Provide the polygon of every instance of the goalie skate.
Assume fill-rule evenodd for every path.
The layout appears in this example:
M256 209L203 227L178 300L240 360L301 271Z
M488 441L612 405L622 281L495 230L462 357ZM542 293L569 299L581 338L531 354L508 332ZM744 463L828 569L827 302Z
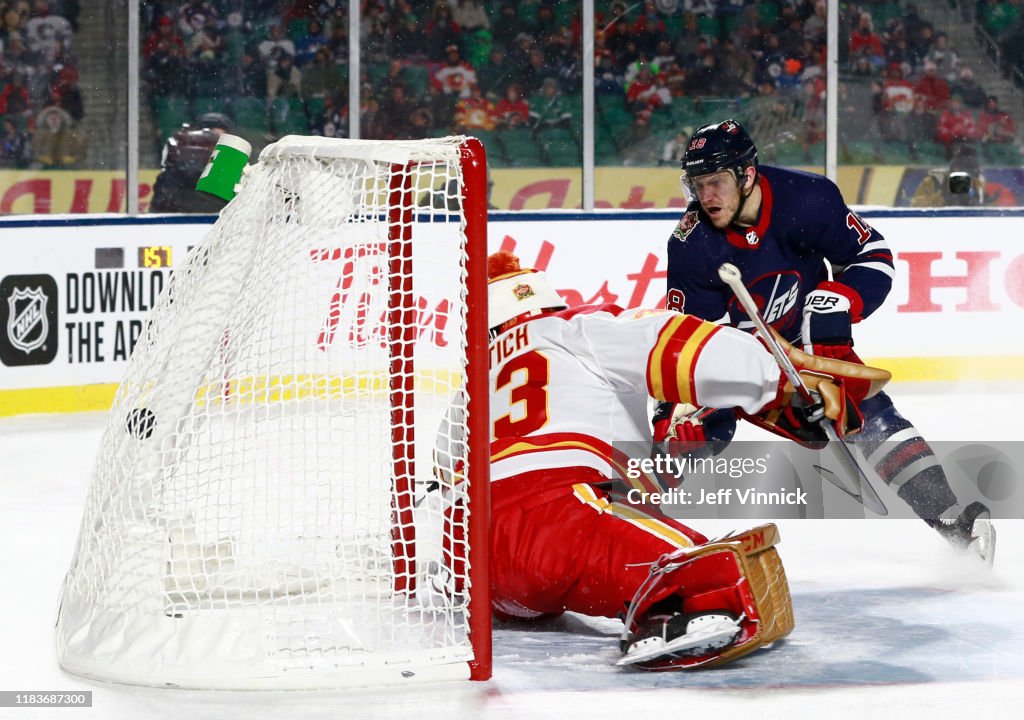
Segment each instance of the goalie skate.
M651 618L625 648L623 657L618 660L617 665L652 665L646 669L657 669L658 661L670 661L685 657L699 657L713 654L731 645L741 630L740 622L727 612L708 612L692 615L678 614Z

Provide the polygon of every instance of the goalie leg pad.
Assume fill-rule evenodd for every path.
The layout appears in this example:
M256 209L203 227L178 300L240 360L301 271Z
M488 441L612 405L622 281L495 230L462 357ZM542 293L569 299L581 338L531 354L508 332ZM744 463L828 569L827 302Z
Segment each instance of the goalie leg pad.
M623 663L649 670L685 669L723 664L776 641L792 631L794 622L790 593L781 561L774 546L779 540L776 526L770 524L661 559L651 571L652 581L638 591L627 617L627 632L622 642ZM703 637L697 633L690 642L684 639L689 632L689 619L706 615L718 616L711 640L720 640L729 635L726 616L736 630L728 641L715 647L702 646ZM686 625L654 613L655 606L662 607L675 595L680 597L679 613L686 621ZM666 636L662 653L653 653L659 643L650 641L653 624L653 635L660 631ZM671 630L678 634L675 638L667 637Z

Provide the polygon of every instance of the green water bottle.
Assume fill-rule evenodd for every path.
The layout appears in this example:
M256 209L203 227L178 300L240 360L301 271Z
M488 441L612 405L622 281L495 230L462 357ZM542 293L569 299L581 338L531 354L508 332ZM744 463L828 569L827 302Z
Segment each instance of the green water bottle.
M196 184L196 190L217 197L226 202L234 198L237 191L237 187L252 150L250 143L238 136L227 134L222 134L205 167Z

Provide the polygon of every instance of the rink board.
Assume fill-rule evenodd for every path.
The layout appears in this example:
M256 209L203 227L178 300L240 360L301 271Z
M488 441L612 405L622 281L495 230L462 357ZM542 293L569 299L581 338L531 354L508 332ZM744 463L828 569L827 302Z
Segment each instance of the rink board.
M209 229L215 217L109 216L21 217L0 222L0 415L104 409L109 405L148 312L172 274ZM862 216L887 237L896 257L894 288L884 306L856 330L857 348L861 356L891 369L898 382L1014 381L1024 379L1024 338L1015 330L1024 318L1024 211L923 211L863 209ZM673 211L566 213L492 213L489 225L489 248L517 251L525 265L546 269L556 288L570 305L609 301L627 307L660 305L664 303L666 242L679 217ZM429 307L422 315L422 330L438 342L449 341Z

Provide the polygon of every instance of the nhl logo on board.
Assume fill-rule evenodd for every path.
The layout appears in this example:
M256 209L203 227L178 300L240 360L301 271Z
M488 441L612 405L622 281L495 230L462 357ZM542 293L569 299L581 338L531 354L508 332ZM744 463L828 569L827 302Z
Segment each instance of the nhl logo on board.
M58 290L56 282L52 276L43 274L11 275L0 278L0 364L7 366L45 365L53 361L58 349L58 319L57 312Z
M28 354L41 347L47 339L49 327L46 311L48 298L40 286L33 288L16 288L8 298L9 308L7 323L8 338L12 346Z
M535 294L531 286L525 283L520 283L513 287L512 292L515 298L519 301L521 301L533 296Z
M745 236L747 244L751 246L757 246L760 241L760 239L758 235L754 229L749 229Z

